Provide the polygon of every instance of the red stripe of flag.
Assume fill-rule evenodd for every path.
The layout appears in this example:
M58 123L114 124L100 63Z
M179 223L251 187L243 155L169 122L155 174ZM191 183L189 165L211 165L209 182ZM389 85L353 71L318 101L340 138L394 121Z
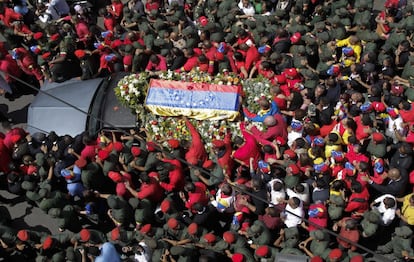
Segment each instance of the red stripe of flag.
M241 88L240 86L230 85L206 84L208 83L197 83L185 82L165 80L151 79L150 82L150 88L162 88L182 90L195 91L201 91L220 92L237 93L241 94Z

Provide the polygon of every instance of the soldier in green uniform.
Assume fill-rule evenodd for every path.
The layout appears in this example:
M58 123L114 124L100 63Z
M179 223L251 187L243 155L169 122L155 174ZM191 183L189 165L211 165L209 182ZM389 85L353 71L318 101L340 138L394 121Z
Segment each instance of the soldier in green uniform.
M408 258L413 259L414 257L414 251L412 247L412 236L413 232L410 228L405 226L395 228L395 235L389 242L384 245L378 246L377 251L383 254L387 254L387 257L391 259L404 260Z
M316 256L322 256L326 249L329 245L329 235L323 231L318 229L318 230L311 231L308 238L299 244L299 248L303 250L307 255L311 257ZM307 246L310 241L310 245L308 250Z

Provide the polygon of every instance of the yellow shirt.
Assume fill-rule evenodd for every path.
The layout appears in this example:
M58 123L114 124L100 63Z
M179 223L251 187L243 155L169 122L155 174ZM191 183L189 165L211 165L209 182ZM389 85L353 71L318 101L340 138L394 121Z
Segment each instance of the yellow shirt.
M352 45L351 44L349 40L350 40L350 37L347 38L342 40L338 40L336 43L336 46L339 47L351 47L354 51L355 62L353 60L349 59L344 59L344 66L347 67L354 63L358 63L360 62L362 48L360 44Z
M411 197L414 193L413 193L404 197L403 205L401 209L401 212L403 216L407 219L407 223L410 225L414 225L414 206L411 206L410 203L410 199Z

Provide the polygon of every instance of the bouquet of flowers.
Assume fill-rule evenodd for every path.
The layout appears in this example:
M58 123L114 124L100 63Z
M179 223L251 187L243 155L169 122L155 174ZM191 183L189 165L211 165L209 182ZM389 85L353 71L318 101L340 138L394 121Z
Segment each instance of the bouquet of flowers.
M149 83L149 74L144 72L141 73L128 75L120 80L115 88L115 93L117 97L121 104L131 109L133 113L137 114L139 120L143 118L147 113L143 106Z
M270 101L272 99L270 91L271 83L268 79L260 75L259 77L252 79L243 80L242 84L243 88L243 106L247 108L251 112L258 112L260 109L258 102L261 97L264 97Z

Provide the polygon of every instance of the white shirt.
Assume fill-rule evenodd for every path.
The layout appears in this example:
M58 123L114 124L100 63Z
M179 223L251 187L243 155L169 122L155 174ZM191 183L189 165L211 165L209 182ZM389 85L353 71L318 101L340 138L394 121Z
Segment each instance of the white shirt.
M296 197L300 199L303 203L308 204L309 204L310 200L310 194L309 187L307 183L301 183L304 187L304 192L302 193L298 193L289 188L286 191L288 198Z
M402 118L399 116L395 119L389 118L389 122L387 128L385 132L385 135L392 138L394 144L398 143L398 140L396 136L395 137L394 127L394 123L396 127L398 132L400 132L400 134L403 134L404 130L401 125L403 122Z
M232 191L232 195L224 198L221 196L221 189L219 189L216 194L216 196L215 200L210 203L221 213L230 213L234 212L234 208L235 194L234 190Z
M143 252L142 252L139 254L135 254L134 257L135 261L138 262L147 262L151 261L152 253L150 248L146 245L144 241L142 241L138 244L143 248Z
M297 138L301 138L302 136L302 131L296 132L298 131L291 130L288 134L288 139L287 143L289 147L291 147L293 143Z
M285 211L285 218L284 223L288 228L295 227L301 224L302 222L302 218L304 217L304 213L302 201L301 201L299 206L296 208L292 208L288 203L286 206Z
M389 225L393 221L395 217L395 213L397 206L397 202L394 196L390 194L387 194L383 195L374 200L374 203L379 203L379 205L378 206L374 206L373 209L375 209L381 214L382 218L382 224L385 225ZM395 200L395 204L393 207L387 208L386 208L384 202L383 204L383 200L386 198L391 198Z
M255 14L255 10L252 4L250 2L247 7L244 7L243 3L241 0L238 4L238 6L245 15L252 16Z
M268 182L268 186L270 194L270 200L272 204L273 205L277 205L281 203L282 202L278 200L281 199L283 199L283 201L286 197L286 193L284 189L283 188L279 191L277 191L273 190L273 184L276 182L281 182L283 185L283 183L280 179L276 178Z

